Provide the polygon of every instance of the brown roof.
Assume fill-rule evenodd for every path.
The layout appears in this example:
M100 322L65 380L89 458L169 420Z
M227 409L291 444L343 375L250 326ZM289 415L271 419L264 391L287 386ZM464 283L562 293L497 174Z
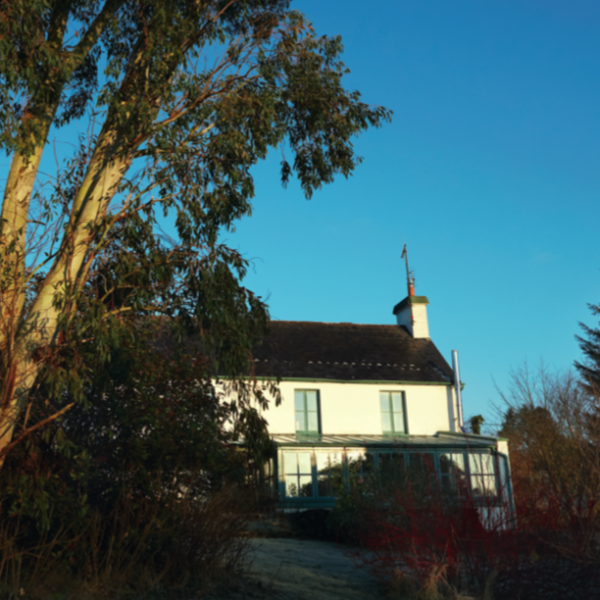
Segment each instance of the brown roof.
M270 333L254 353L256 376L277 376L285 378L373 381L407 381L437 383L453 382L453 371L430 339L413 339L405 328L394 325L366 325L360 324L282 321L271 321Z

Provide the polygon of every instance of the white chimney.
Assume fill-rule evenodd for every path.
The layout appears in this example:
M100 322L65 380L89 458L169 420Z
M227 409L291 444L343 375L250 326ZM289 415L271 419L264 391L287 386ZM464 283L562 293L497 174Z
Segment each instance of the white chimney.
M427 306L429 303L427 297L421 296L410 295L396 305L393 310L393 314L397 316L397 325L404 326L415 339L428 338L430 337L429 333L427 313Z

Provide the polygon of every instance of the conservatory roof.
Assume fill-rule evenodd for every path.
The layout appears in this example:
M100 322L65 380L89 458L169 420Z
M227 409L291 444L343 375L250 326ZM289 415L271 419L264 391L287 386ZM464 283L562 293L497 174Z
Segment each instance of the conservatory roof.
M276 434L271 436L273 440L278 446L343 447L375 447L405 449L418 448L422 450L430 449L453 448L465 449L470 448L491 448L496 446L497 438L485 436L458 434L447 432L439 432L433 436L415 435L409 435L392 438L384 435L327 435L305 436L290 434Z

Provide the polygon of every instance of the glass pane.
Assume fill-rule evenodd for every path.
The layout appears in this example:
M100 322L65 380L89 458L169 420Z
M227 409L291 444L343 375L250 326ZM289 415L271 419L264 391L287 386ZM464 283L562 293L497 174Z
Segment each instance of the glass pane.
M465 470L465 465L464 456L462 453L458 454L459 453L455 453L451 455L454 470L456 475L463 474L464 476Z
M286 497L297 497L298 493L297 478L292 476L288 477L286 475Z
M485 491L482 479L484 479L480 476L471 476L471 484L472 492L474 496L483 496Z
M463 494L466 490L466 484L464 470L464 458L463 454L453 453L441 453L438 455L439 461L439 466L441 475L442 491L446 493L454 492L458 491Z
M364 452L348 452L347 455L348 468L350 476L355 475L362 473L362 465L364 460L365 454Z
M441 480L442 488L442 492L447 494L456 491L456 483L454 477L451 475L442 475Z
M357 484L363 483L366 477L370 477L375 473L374 462L375 461L374 454L362 452L354 452L348 453L348 470L351 482Z
M504 494L508 493L507 485L508 487L508 479L509 481L508 475L507 462L505 456L499 456L498 459L499 466L500 486L500 491Z
M434 467L433 456L431 453L410 453L410 459L408 471L409 478L411 483L419 493L426 493L435 482L437 478L437 474Z
M308 475L299 475L300 492L300 496L305 497L312 497L313 495L312 480L312 476Z
M453 466L452 455L445 453L439 453L439 459L440 471L442 475L449 474L453 473Z
M427 472L431 472L435 471L433 454L429 452L422 453L410 453L410 462L411 468L413 468Z
M491 455L481 455L482 469L482 473L490 475L495 473L494 464L494 457Z
M295 410L298 411L304 412L304 407L305 409L304 402L305 392L303 391L295 391Z
M391 416L389 412L387 413L382 412L382 429L384 433L391 433L392 429Z
M464 454L460 454L452 454L452 458L454 470L454 474L456 479L457 488L462 495L467 491L467 483L465 461Z
M297 475L297 454L293 453L285 452L284 455L284 471L286 475Z
M387 464L395 465L397 467L405 468L405 457L403 453L391 453L393 452L385 453L379 453L379 461L380 467Z
M481 462L479 454L469 454L469 468L471 474L477 474L481 473Z
M311 432L319 432L318 413L316 412L309 412L307 416L308 418L308 428L307 430Z
M369 475L375 473L375 455L372 453L367 453L364 457L362 463L362 473L365 475Z
M328 475L323 475L319 474L317 485L317 492L319 497L332 497L333 493L331 484L331 480Z
M497 490L496 481L495 477L491 476L486 476L482 478L484 487L485 493L488 497L497 497Z
M315 453L316 459L318 478L318 496L323 497L328 497L332 496L331 483L331 458L329 454L323 453Z
M330 465L330 470L332 493L334 496L342 493L346 484L346 479L345 470L343 462L343 455L340 453L332 453L329 455Z
M384 413L389 413L390 409L389 394L381 391L380 396L380 400L381 412Z
M392 398L393 411L396 412L403 412L401 393L396 392L391 394Z
M299 474L306 474L310 475L312 470L311 467L311 452L298 452L298 458Z
M319 452L315 452L317 471L320 473L325 470L329 470L331 465L330 456L328 453Z
M356 462L357 461L361 460L365 453L364 451L350 451L346 453L347 460L349 465Z
M296 431L298 431L302 432L307 430L306 415L304 412L300 413L301 412L296 412Z
M404 422L404 418L403 413L399 413L395 412L394 415L394 428L395 432L400 433L404 433L405 431Z
M381 453L379 456L379 463L382 485L389 485L400 486L404 484L406 480L406 467L404 454L399 453Z
M317 411L317 392L315 391L306 391L307 406L307 410L310 411Z

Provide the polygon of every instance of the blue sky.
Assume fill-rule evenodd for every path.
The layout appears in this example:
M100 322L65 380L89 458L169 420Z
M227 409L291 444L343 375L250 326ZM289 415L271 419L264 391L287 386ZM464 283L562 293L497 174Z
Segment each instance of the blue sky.
M354 146L365 161L349 180L339 179L306 201L296 184L282 190L278 181L278 154L256 168L257 190L253 216L238 223L236 232L223 236L253 262L245 284L268 300L273 319L393 324L392 306L406 295L405 277L399 254L406 240L418 294L429 296L430 335L449 362L452 348L460 352L466 416L483 412L489 423L497 420L491 405L499 400L493 381L504 387L511 367L543 361L554 368L568 368L580 355L575 338L579 321L594 324L586 303L600 303L600 258L597 230L600 219L600 3L594 1L506 0L422 0L367 3L356 0L298 0L292 4L310 18L319 34L342 34L348 68L347 87L360 90L366 102L383 105L395 112L393 123L359 137Z

